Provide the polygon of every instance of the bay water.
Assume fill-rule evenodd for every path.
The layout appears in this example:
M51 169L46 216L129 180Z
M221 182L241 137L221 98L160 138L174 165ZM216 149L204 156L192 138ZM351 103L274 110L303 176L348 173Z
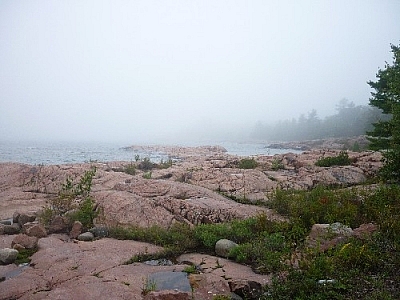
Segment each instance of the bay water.
M169 157L164 153L149 151L138 152L129 150L123 148L133 144L110 143L104 142L29 142L25 141L21 142L10 141L4 142L0 142L0 162L17 162L31 164L42 164L46 165L61 164L80 163L94 161L104 162L111 161L134 161L137 154L141 158L147 157L154 162L158 162L162 159L165 160ZM241 156L264 155L271 155L288 152L288 150L278 149L268 149L266 143L254 143L250 142L246 143L228 142L215 142L203 144L183 144L178 146L220 145L225 148L229 154Z

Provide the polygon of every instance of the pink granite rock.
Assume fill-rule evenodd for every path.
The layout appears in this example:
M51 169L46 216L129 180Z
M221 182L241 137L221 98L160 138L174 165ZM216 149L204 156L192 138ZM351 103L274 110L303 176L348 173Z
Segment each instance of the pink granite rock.
M27 249L33 249L37 248L38 244L38 238L33 236L29 236L25 234L18 234L13 240L11 244L11 248L12 247L16 244L18 244L22 246Z

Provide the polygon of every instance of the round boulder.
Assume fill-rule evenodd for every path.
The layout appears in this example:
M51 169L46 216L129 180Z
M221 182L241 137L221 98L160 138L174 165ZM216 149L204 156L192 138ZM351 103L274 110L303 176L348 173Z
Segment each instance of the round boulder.
M221 239L219 240L218 240L215 246L215 252L218 256L223 257L229 257L229 255L230 251L238 246L238 244L230 240L226 239Z
M89 232L84 232L86 233L81 233L83 234L78 235L77 239L80 241L93 241L94 237L93 233Z
M0 249L0 264L5 264L5 265L13 263L17 258L19 252L17 250L8 248L2 248L4 249Z

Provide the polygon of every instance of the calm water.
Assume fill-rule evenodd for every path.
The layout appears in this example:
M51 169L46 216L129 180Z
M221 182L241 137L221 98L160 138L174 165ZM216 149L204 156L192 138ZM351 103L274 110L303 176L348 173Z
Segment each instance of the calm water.
M164 153L150 152L136 152L122 149L130 144L94 143L76 143L54 142L0 142L0 162L18 162L30 164L43 164L47 165L56 164L79 163L83 162L96 161L106 162L107 161L131 161L135 159L135 155L142 157L148 157L154 162L169 158ZM289 152L286 150L268 149L265 144L251 143L234 143L230 142L216 143L215 142L208 145L220 145L226 148L230 154L242 156L248 156L260 154L269 155L273 155L278 153ZM193 144L185 146L198 146Z

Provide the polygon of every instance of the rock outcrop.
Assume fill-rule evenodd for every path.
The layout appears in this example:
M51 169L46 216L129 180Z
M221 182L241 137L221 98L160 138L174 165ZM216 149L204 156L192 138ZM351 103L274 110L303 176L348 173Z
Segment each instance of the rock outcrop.
M188 265L195 266L198 273L187 276L194 291L158 291L147 293L147 299L168 299L175 297L210 300L217 295L230 296L232 292L247 297L257 297L261 291L260 287L270 282L271 276L256 274L249 267L238 264L224 258L201 254L185 254L179 257L176 264L155 265L142 263L124 264L134 255L160 252L162 248L154 245L132 241L121 241L108 238L108 226L134 226L150 227L154 225L168 227L177 222L192 225L223 222L264 214L268 219L286 221L283 217L262 206L252 205L256 202L268 201L269 194L277 188L311 189L318 185L340 186L345 187L362 183L375 174L381 165L381 155L375 152L349 152L351 165L326 168L314 166L319 158L338 155L339 150L313 150L298 154L290 153L272 156L254 156L258 166L253 169L239 169L240 157L229 155L220 147L164 148L151 148L166 153L177 160L171 166L144 171L137 168L134 175L121 172L132 162L118 162L45 166L34 166L16 163L0 163L0 220L4 220L0 226L0 248L37 249L29 266L0 265L0 299L90 299L143 299L143 282L158 272L182 272ZM68 220L62 217L55 218L49 226L44 228L37 223L36 216L49 200L56 197L66 178L78 178L94 164L97 170L92 187L92 195L97 207L101 213L95 221L96 227L82 234L82 224L70 224ZM377 228L372 224L366 224L353 230L330 225L321 225L313 230L308 239L309 247L320 247L322 251L352 236L365 239ZM1 259L4 264L12 261L12 257ZM13 250L11 256L17 253Z

